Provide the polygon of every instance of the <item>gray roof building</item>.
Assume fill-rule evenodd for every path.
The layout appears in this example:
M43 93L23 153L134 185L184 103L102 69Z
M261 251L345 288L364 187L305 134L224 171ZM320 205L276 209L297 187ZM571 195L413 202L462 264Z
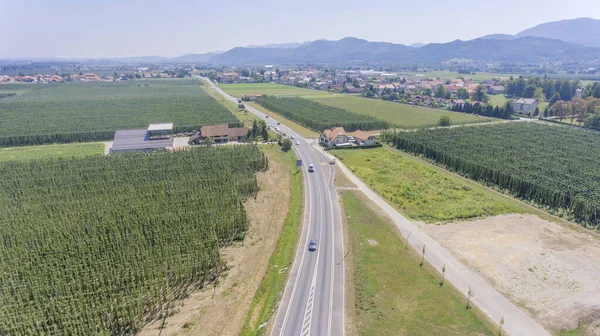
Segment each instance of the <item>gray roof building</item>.
M173 145L173 135L171 134L158 138L151 138L151 131L143 129L141 130L120 130L116 131L112 147L111 146L110 153L130 151L139 151L143 152L147 151L166 150L172 149Z

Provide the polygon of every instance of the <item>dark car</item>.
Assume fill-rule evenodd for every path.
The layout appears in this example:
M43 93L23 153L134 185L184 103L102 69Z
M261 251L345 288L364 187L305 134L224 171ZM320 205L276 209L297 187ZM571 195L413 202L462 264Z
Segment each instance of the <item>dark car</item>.
M277 125L280 125L280 122L277 122Z
M315 251L317 248L317 241L313 239L313 240L310 241L308 246L308 250L311 251Z

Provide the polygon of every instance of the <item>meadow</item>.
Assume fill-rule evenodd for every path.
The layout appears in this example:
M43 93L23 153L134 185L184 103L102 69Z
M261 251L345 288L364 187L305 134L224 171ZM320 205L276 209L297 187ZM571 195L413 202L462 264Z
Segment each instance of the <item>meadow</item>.
M93 143L78 143L25 146L0 148L0 162L9 161L23 161L47 158L59 158L78 157L94 155L104 155L104 143L95 142Z
M470 178L492 184L520 198L597 229L600 225L600 136L599 132L566 126L523 122L516 122L465 128L461 127L448 129L426 130L415 132L402 132L386 137L385 141L392 142L397 148L413 153L425 156L445 166Z
M0 163L0 220L3 224L3 242L0 246L2 269L0 273L0 335L129 335L137 333L144 324L175 309L177 302L214 279L223 269L219 248L243 238L249 225L242 201L259 191L255 173L268 169L268 160L256 146L226 146L215 148L199 148L183 151L148 154L134 153L110 156L95 156Z
M0 94L14 92L18 95L0 99L0 108L3 118L0 124L0 146L31 145L37 144L85 141L98 141L112 139L115 130L145 128L150 123L173 122L177 131L189 131L197 129L201 126L224 123L239 124L240 120L213 98L201 89L201 80L141 80L118 82L74 83L47 85L30 85L16 84L0 85Z
M235 97L240 98L248 94L261 94L277 96L299 96L303 97L318 96L324 96L331 95L331 93L327 91L316 90L303 88L287 85L268 83L253 83L249 84L220 84L219 87L227 93Z
M405 243L392 222L374 210L376 206L358 191L344 191L342 197L349 230L354 283L347 283L347 291L354 294L355 302L346 314L353 315L351 328L355 328L358 335L496 335L491 323L484 314L476 309L465 310L466 298L449 283L439 286L442 276L439 271L425 263L424 267L418 267L421 259L418 253L411 248L405 250Z
M374 149L360 150L337 149L329 152L337 157L368 185L393 204L404 214L410 218L428 223L434 223L485 217L508 213L520 213L526 211L519 204L507 198L497 194L471 181L466 180L425 163L411 156L389 148L384 147ZM467 127L472 130L477 127Z
M437 126L440 118L447 115L451 120L452 124L467 124L493 121L494 119L473 115L423 107L418 107L411 105L346 95L330 95L332 96L310 97L310 100L316 101L327 105L336 107L377 118L386 121L396 128L407 129L432 126Z

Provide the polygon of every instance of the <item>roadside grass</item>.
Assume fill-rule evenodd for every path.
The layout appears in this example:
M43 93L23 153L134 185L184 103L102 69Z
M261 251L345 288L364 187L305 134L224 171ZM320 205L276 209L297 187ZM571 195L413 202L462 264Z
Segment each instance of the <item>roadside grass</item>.
M279 303L292 266L299 237L303 211L303 185L302 172L295 167L296 158L292 151L285 153L281 152L278 146L260 146L271 160L276 160L289 170L291 183L290 203L288 213L274 251L270 258L267 270L255 294L241 331L239 335L265 335L268 329L262 325L270 320L274 314L274 293L273 286L275 281L276 289L276 301ZM283 268L287 268L287 271L280 273Z
M446 116L450 117L452 124L468 124L494 121L496 119L462 113L424 107L417 107L409 104L390 102L377 99L371 99L346 95L330 95L332 96L310 97L310 99L324 104L341 108L354 112L372 116L386 121L399 128L408 129L423 127L437 126L441 116Z
M246 104L256 109L272 118L274 118L288 127L301 136L305 138L318 138L319 134L318 133L308 129L299 124L288 119L265 108L255 103L250 103L246 102Z
M58 144L44 145L28 146L10 147L0 148L0 162L11 161L22 161L45 158L78 157L93 155L104 155L104 144L100 142L93 142L91 143L80 143Z
M587 336L589 335L584 324L579 324L577 328L567 331L561 331L554 333L558 336Z
M499 194L480 185L475 182L464 179L440 168L435 167L409 155L385 146L381 148L362 150L333 150L329 152L339 158L356 175L408 217L428 223L445 222L485 217L509 213L530 213L534 211L522 203Z
M218 85L222 90L235 97L240 98L247 94L262 94L278 96L301 96L305 97L312 96L316 96L331 95L331 93L327 91L316 90L312 89L301 88L289 85L285 85L269 83L253 83L249 84L220 84Z
M373 210L375 206L359 191L343 191L343 203L349 227L351 248L353 255L355 305L352 318L359 335L496 335L495 326L476 308L466 310L466 298L448 282L440 287L441 273L426 263L422 268L418 267L422 257L412 249L404 249L405 245L393 223L388 219L381 216Z

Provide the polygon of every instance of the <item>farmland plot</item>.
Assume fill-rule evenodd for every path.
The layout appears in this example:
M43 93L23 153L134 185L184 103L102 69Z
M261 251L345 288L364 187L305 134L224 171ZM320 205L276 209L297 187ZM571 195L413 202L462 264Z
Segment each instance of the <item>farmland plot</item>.
M392 142L397 148L410 152L420 154L443 164L447 167L471 178L493 184L523 199L544 207L558 214L596 228L600 227L600 136L600 132L536 123L505 123L497 125L489 125L467 128L463 127L400 133L387 136L387 140Z
M174 122L177 131L188 131L197 129L201 126L226 123L235 124L241 123L235 116L200 88L201 80L142 80L138 81L88 83L74 83L47 85L0 85L0 93L18 93L16 95L0 99L0 146L32 145L48 143L59 143L83 141L98 141L112 139L115 130L145 128L149 123Z
M254 172L267 169L268 163L263 153L255 146L226 147L151 154L126 154L107 157L97 156L82 158L37 160L24 162L9 162L0 164L0 221L3 225L0 249L0 335L90 335L105 334L120 335L137 333L144 323L165 313L189 293L214 278L222 268L219 248L245 236L248 221L242 202L259 190Z

